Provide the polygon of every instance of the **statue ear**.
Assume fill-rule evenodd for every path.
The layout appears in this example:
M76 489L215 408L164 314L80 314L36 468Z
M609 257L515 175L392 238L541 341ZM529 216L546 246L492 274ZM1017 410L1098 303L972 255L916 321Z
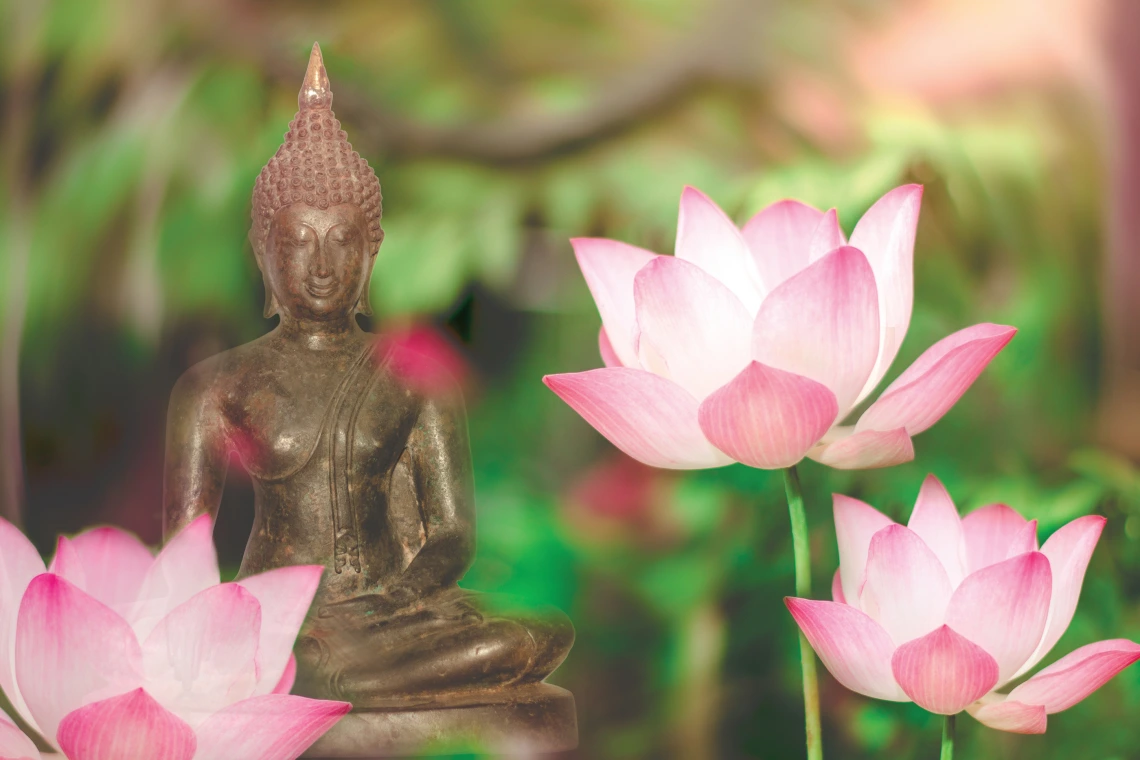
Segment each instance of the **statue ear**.
M370 284L376 257L375 251L369 258L367 266L367 273L364 285L356 306L356 313L371 317L374 314L370 304Z
M253 248L256 263L262 275L263 285L265 293L265 303L263 311L263 317L267 319L279 314L279 305L270 285L262 260L263 248L263 243L259 241L258 237L252 228L248 234L248 238Z
M269 281L262 269L263 286L266 294L266 298L262 316L267 319L279 314L279 305L277 299L273 293Z

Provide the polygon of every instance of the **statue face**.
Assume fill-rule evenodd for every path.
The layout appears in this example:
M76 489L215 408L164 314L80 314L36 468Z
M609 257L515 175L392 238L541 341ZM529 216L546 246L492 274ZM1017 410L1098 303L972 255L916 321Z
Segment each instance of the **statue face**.
M294 318L322 321L352 316L370 275L372 260L367 232L367 222L363 211L354 204L339 204L323 210L300 202L280 208L274 215L259 263L281 310Z

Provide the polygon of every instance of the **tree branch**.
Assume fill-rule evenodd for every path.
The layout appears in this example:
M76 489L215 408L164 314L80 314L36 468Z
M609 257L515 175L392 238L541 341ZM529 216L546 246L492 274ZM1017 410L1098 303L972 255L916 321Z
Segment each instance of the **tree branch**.
M770 6L769 0L717 0L705 14L703 23L689 38L669 46L631 70L606 79L594 100L578 112L509 118L450 126L426 125L374 104L366 95L346 83L335 85L338 116L354 125L353 140L368 153L396 154L402 157L424 155L443 156L493 164L529 163L571 153L621 133L650 114L670 106L705 83L753 77L762 67L758 32ZM260 66L284 87L297 85L299 61L284 57L279 50L259 50ZM249 42L260 37L231 34L248 51Z

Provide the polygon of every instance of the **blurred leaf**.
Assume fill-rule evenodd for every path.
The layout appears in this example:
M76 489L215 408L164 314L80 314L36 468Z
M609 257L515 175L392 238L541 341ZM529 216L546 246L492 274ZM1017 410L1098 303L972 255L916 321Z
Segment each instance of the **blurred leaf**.
M44 337L58 334L61 321L69 318L79 302L91 295L86 288L93 278L104 246L120 252L129 242L120 229L116 234L113 226L139 177L145 151L143 139L139 135L109 130L79 148L64 161L44 188L35 218L28 274L28 333L32 345L39 344Z
M564 610L570 610L577 587L572 555L560 540L551 505L544 502L531 501L507 488L485 488L480 491L478 538L479 550L476 561L463 580L463 587L509 595L514 598L504 601L508 606L514 604L520 609L531 609L549 604Z
M104 30L105 16L108 15L109 4L84 0L56 0L43 4L47 11L43 31L43 46L46 50L57 54L81 46L88 38L96 37Z
M684 533L699 535L704 540L723 522L727 507L727 495L724 490L704 481L688 478L682 478L674 489L673 498L669 503L672 513L683 527Z
M195 129L208 129L211 135L226 141L233 146L235 153L244 154L250 151L249 140L254 139L261 128L267 99L263 78L253 68L231 65L215 66L203 70L188 95L186 112L193 115ZM256 155L242 156L255 161L266 161L270 156L259 151ZM274 124L277 139L285 132L287 121ZM247 180L252 191L253 177Z
M562 162L554 166L548 173L543 184L544 196L544 213L548 227L571 236L590 236L590 224L599 191L597 184L588 167L571 162Z
M706 599L714 598L721 576L716 565L703 555L689 553L665 557L644 567L635 580L636 585L647 601L659 610L669 619L676 620L685 616Z
M228 213L238 196L228 196L220 207L192 195L182 194L172 200L164 217L159 239L159 265L164 287L167 309L178 315L208 312L247 318L260 314L262 293L252 294L248 290L251 280L258 281L252 255L244 239L245 219Z
M863 749L873 752L881 752L891 744L900 729L898 721L893 712L877 702L868 702L860 707L856 712L850 728Z
M1082 449L1073 453L1068 463L1073 470L1103 487L1119 494L1133 506L1140 505L1140 471L1129 461L1108 451L1092 449Z
M382 314L419 314L442 310L453 302L467 278L468 270L465 258L465 232L463 222L456 218L436 218L405 215L385 223L385 239L377 255L371 285L374 305Z
M512 185L503 182L489 188L472 222L470 236L472 267L477 277L490 287L501 290L510 284L514 276L519 258L521 239L520 227L523 209L521 196Z
M503 289L512 282L520 251L523 197L518 185L508 177L501 177L463 165L434 162L417 166L414 172L407 167L386 182L387 193L395 185L402 192L394 211L389 205L384 218L385 239L378 253L371 287L376 307L384 314L422 314L441 311L451 305L470 281L478 278L493 288Z

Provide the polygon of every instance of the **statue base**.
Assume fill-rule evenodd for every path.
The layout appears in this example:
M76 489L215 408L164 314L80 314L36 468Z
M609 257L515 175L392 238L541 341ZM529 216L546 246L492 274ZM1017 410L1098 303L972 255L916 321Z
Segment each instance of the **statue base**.
M358 708L345 716L303 754L304 758L375 758L453 754L459 752L481 752L499 755L545 753L573 750L578 744L576 710L573 695L567 690L548 684L541 683L520 688L496 690L404 709Z

